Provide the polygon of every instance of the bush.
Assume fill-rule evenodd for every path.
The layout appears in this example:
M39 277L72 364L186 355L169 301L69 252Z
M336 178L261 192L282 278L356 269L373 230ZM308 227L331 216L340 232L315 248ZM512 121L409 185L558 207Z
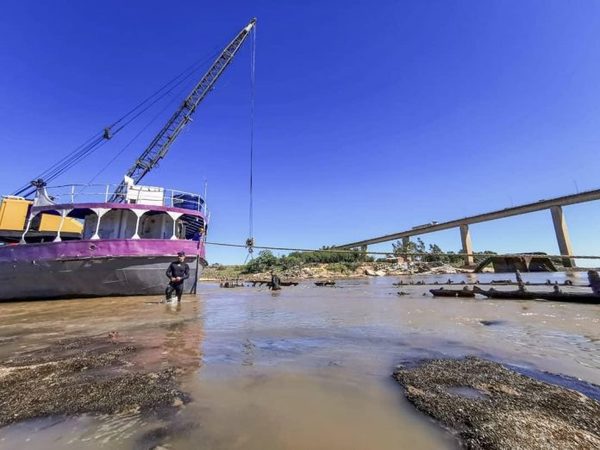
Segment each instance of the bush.
M277 257L268 250L261 251L258 256L246 264L243 273L255 273L264 272L272 270L287 270L300 268L308 264L340 264L340 270L351 271L355 269L360 262L372 262L374 258L371 258L364 252L357 250L346 252L330 252L328 246L313 252L293 252L286 256Z
M269 271L275 268L278 264L278 258L272 254L272 252L268 250L262 250L258 256L247 263L242 273L256 273Z
M462 265L464 262L464 257L455 253L463 253L462 250L458 252L448 251L450 252L444 252L438 245L434 244L429 245L429 249L426 249L425 243L418 237L415 242L409 241L405 244L400 241L392 244L394 254L398 256L413 253L419 253L424 255L416 256L413 258L417 261L432 262L436 262L448 264L457 264ZM475 257L475 263L485 258L483 257ZM485 251L486 254L496 254L493 252L489 251Z

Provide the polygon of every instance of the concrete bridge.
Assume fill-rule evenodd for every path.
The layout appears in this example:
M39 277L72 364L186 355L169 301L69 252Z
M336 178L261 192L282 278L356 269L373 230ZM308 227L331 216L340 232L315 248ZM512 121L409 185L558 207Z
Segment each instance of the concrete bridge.
M485 213L450 221L439 223L434 222L412 228L408 230L336 246L341 249L358 248L365 250L370 245L402 239L405 244L411 237L453 228L459 228L462 244L462 252L468 254L465 258L465 264L473 265L472 244L469 225L543 210L550 210L560 253L565 256L573 256L571 243L562 207L569 205L597 200L600 200L600 189L598 189L536 202ZM566 267L574 267L574 260L566 258L562 261Z

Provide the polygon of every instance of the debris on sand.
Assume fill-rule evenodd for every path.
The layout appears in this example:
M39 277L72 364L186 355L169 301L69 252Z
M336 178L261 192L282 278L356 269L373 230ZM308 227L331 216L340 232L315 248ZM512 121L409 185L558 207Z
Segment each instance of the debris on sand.
M500 364L474 357L459 360L449 359L429 360L410 367L398 366L393 376L404 387L407 398L417 409L432 417L456 434L465 448L474 449L504 449L508 448L541 449L553 448L568 449L600 449L600 402L575 391L536 380L508 369Z
M28 419L56 415L73 415L85 413L114 413L126 411L147 411L162 407L170 407L188 400L187 396L177 388L175 381L176 368L163 369L156 372L136 370L129 361L137 351L136 347L119 342L111 335L107 336L60 340L41 349L18 355L0 365L0 426Z

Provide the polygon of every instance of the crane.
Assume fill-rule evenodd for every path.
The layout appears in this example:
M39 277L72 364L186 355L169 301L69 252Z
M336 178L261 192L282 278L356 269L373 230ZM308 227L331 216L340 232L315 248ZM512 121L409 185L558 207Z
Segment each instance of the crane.
M216 82L233 59L235 55L254 28L257 20L253 18L223 50L183 102L179 109L175 112L142 153L128 171L124 179L115 190L109 202L118 202L123 200L127 191L128 179L136 184L158 164L160 160L166 156L172 144L184 128L192 119L191 117L199 105L212 89Z
M127 188L127 180L137 183L164 158L173 142L186 125L191 121L191 117L201 101L205 98L254 28L257 20L253 18L222 51L199 82L195 86L181 106L172 116L147 147L126 174L126 178L116 189L110 201L122 201ZM165 95L164 89L170 84L180 78L181 74L112 124L93 136L39 175L32 181L14 191L13 196L22 196L26 198L32 195L49 182L61 175L105 144L148 108L147 103L154 98L150 106Z
M202 100L206 97L252 31L255 30L256 18L252 18L249 22L222 51L180 106L137 159L110 198L109 202L119 202L124 201L128 187L132 182L136 184L160 162L167 154L171 145L184 128L192 119L193 114ZM13 195L24 199L36 193L45 192L46 184L66 171L85 158L108 141L128 124L147 109L145 105L154 97L159 99L164 96L164 89L184 74L180 75L112 124L93 136L42 173L32 181L15 191ZM254 84L254 49L253 47L252 62L252 79ZM199 227L199 223L191 223L189 228L193 231ZM253 116L253 100L252 102L252 118ZM4 201L1 208L5 209ZM150 106L157 101L153 100ZM158 95L163 90L163 94Z

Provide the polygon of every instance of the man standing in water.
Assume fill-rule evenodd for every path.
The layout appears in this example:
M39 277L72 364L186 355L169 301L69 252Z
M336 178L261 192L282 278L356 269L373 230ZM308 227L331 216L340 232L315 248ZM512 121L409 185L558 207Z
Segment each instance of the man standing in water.
M177 261L172 262L169 266L166 272L166 275L169 279L169 284L166 289L165 294L167 303L169 301L174 291L179 303L181 300L183 292L184 280L189 278L189 267L187 263L185 263L185 253L181 250L177 255Z
M270 289L274 290L281 290L281 286L280 285L281 281L279 277L276 275L274 271L271 271L271 278Z

